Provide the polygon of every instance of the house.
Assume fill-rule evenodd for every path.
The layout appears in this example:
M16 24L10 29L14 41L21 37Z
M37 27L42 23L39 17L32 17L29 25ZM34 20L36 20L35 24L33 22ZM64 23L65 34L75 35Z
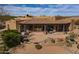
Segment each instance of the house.
M31 17L25 16L27 17L21 17L15 18L15 20L6 21L6 29L9 29L7 28L11 29L15 29L21 32L24 31L28 30L33 31L54 31L54 30L58 32L70 31L71 29L72 21L70 20L75 19L76 19L76 16L75 18L73 17L69 17L61 18L59 19L55 17L57 16L35 16ZM78 21L79 17L77 17L77 19Z

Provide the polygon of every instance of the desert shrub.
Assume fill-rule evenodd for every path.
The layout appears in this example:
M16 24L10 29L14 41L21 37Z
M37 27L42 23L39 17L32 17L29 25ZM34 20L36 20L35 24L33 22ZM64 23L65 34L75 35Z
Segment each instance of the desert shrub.
M71 32L70 35L71 37L76 38L77 36L78 35L73 32Z
M71 35L70 33L70 39L73 43L75 40L73 40L77 37L76 36L73 32Z
M15 47L15 46L19 45L21 40L20 41L21 36L19 32L16 30L7 30L3 32L2 33L2 38L5 44L5 46L7 46L9 48Z
M71 43L67 43L68 48L69 47L72 47L72 44Z
M77 49L79 49L79 43L77 46Z
M75 43L78 44L77 40Z
M50 40L52 41L50 42L55 43L55 40L53 39Z
M42 49L42 45L38 44L37 45L36 43L35 48L39 50Z
M40 44L38 42L34 42L34 44Z
M70 41L68 43L72 42L73 44L75 41L75 37L76 39L77 35L73 33L70 33L70 35L66 37L66 41Z
M74 42L70 41L70 37L66 37L66 44L68 47L72 47L72 43Z
M79 30L79 25L78 28Z
M72 45L72 44L76 43L77 44L76 40L74 39L78 36L76 34L72 32L71 34L70 32L70 35L66 37L66 40L67 46L71 47Z

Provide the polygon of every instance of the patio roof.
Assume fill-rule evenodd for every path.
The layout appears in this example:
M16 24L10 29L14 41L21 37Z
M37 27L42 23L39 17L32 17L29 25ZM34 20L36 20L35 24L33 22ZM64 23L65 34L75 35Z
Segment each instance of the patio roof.
M54 20L51 18L52 19L48 18L31 18L30 20L26 19L28 20L18 21L19 24L67 24L71 22L70 20L63 20L65 19L59 20Z

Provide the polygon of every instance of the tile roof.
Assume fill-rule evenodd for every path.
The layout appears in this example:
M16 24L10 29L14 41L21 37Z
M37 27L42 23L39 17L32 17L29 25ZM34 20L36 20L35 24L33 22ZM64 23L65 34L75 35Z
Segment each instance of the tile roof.
M63 20L65 19L59 20L55 20L52 18L32 18L29 20L27 19L25 20L17 22L20 24L64 24L72 22L69 20Z

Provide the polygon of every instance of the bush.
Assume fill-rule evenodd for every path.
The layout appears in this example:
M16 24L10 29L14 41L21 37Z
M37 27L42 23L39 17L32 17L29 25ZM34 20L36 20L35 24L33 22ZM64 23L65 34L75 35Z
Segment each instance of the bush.
M77 46L77 49L79 49L79 43Z
M70 37L66 37L66 43L68 47L72 47L73 42L70 40Z
M70 36L70 40L73 42L76 40L74 40L76 36L75 34L71 34Z
M71 43L67 43L68 48L69 47L72 47L72 44Z
M74 43L75 41L76 36L77 38L76 34L72 33L70 33L70 35L66 37L66 41L69 41L70 44L70 42Z
M55 40L53 39L50 41L53 43L55 43Z
M20 41L21 36L19 32L16 30L7 30L3 32L2 33L2 38L5 44L8 48L11 48L16 46L19 45L21 40Z
M42 46L38 44L37 45L36 43L35 48L39 50L42 49Z
M34 42L34 44L40 44L38 42Z

